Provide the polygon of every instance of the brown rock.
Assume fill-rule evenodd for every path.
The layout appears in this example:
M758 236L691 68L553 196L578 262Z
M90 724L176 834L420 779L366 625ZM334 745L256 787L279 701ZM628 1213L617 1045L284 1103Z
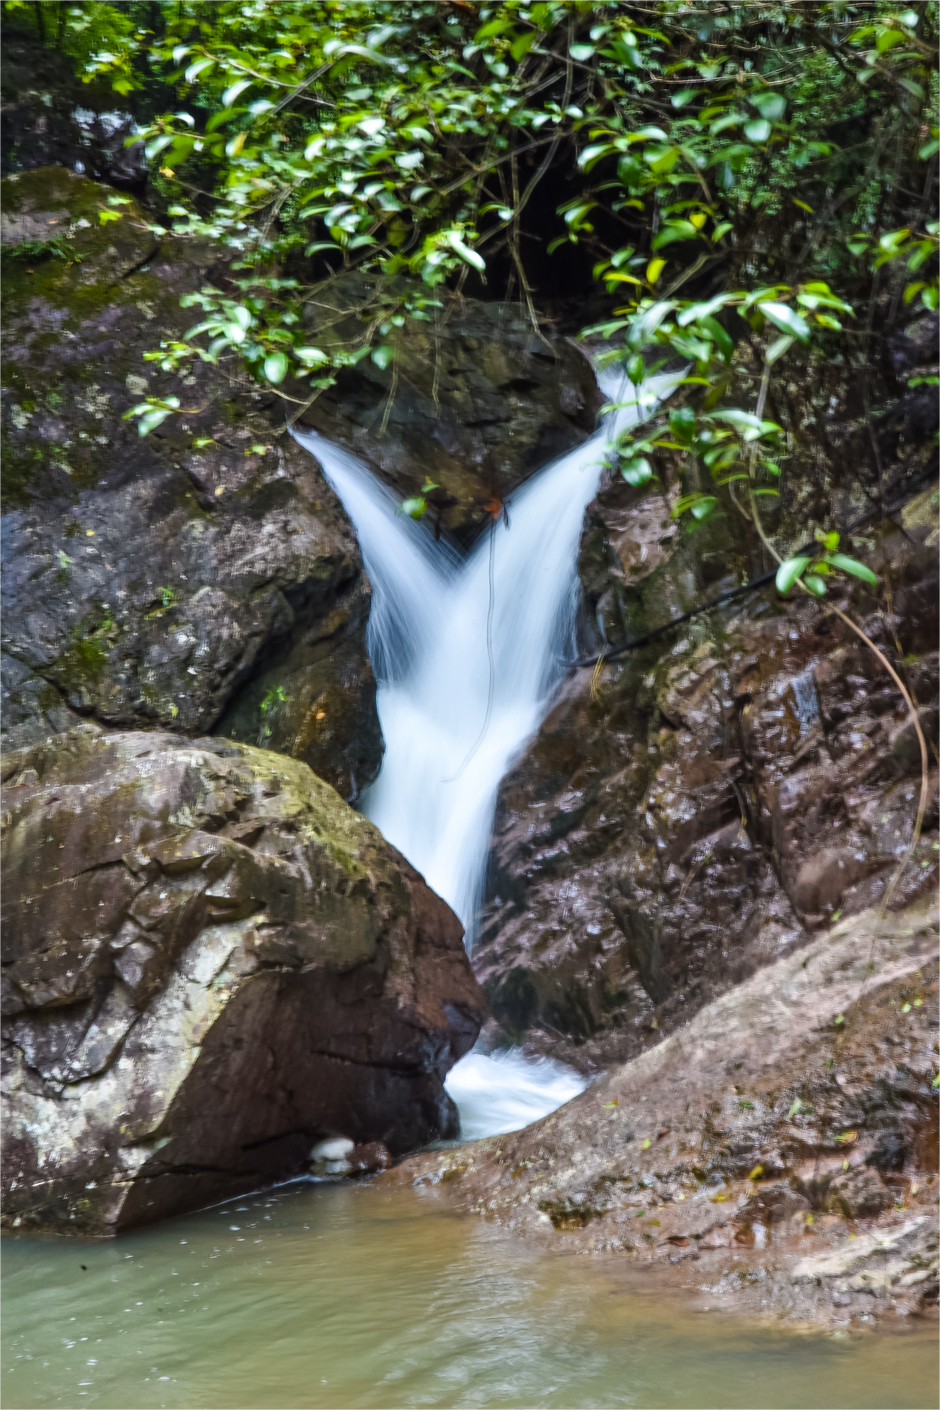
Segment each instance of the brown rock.
M907 708L874 655L814 603L785 603L770 593L703 618L605 668L597 682L586 669L568 679L532 743L502 783L490 859L489 891L473 962L496 1018L518 1038L587 1069L625 1060L689 1018L706 1002L798 946L834 916L855 914L878 900L908 845L919 792L920 756ZM605 618L609 634L637 635L715 593L704 572L712 558L734 562L735 544L708 540L693 545L668 519L667 497L643 500L621 483L601 492L581 549L587 602ZM878 565L891 589L891 614L878 610L865 588L856 589L848 609L893 657L900 646L928 737L936 737L936 489L927 489L908 505L896 526L881 524ZM902 905L936 885L936 776L924 835L892 904Z
M410 1158L383 1178L439 1186L441 1196L509 1231L578 1252L622 1252L636 1262L663 1267L680 1260L685 1290L708 1290L710 1303L822 1322L925 1309L937 1294L936 1160L930 1140L935 1128L936 910L923 905L882 919L873 909L845 920L704 1007L687 1025L627 1064L618 1066L561 1109L518 1132Z
M392 1162L392 1157L386 1146L380 1142L373 1142L354 1146L348 1158L352 1173L357 1174L365 1174L383 1171L389 1168Z
M385 370L365 359L340 374L334 387L326 389L300 419L364 460L403 497L418 495L427 480L439 486L427 494L432 521L468 544L489 519L484 505L504 497L527 476L582 441L593 431L601 399L589 361L571 342L536 332L523 305L486 303L437 291L442 307L428 309L429 321L409 319L400 333L394 333L395 361ZM361 280L343 278L331 281L320 291L311 335L323 347L338 339L361 339L362 325L357 311L375 295Z
M10 1225L88 1233L115 1232L306 1172L313 1145L336 1137L353 1144L356 1169L379 1169L387 1156L457 1132L457 1113L442 1086L448 1068L474 1043L484 1013L455 917L373 827L299 761L226 741L141 732L108 734L86 725L4 758L4 1218Z

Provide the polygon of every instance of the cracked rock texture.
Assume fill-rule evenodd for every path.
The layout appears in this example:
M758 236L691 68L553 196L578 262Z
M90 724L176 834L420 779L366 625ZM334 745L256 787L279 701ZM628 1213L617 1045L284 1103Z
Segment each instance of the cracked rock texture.
M832 1324L870 1321L886 1312L919 1313L937 1298L937 914L924 903L881 919L873 909L837 924L703 1008L689 1024L588 1087L578 1098L522 1131L411 1158L382 1179L440 1185L441 1196L508 1229L572 1252L620 1252L637 1264L657 1266L689 1288L760 1313Z
M4 758L3 1029L4 1078L3 1217L8 1226L98 1234L119 1231L303 1174L315 1144L331 1136L397 1154L458 1131L457 1113L442 1085L446 1071L474 1043L483 1015L482 998L462 946L462 929L450 910L370 824L300 762L223 739L190 740L159 732L106 733L86 724Z
M113 728L165 728L186 735L220 732L300 758L348 798L355 798L378 770L382 747L375 705L375 682L364 644L371 594L349 521L313 459L286 434L279 403L250 387L231 386L220 372L200 362L182 379L155 370L142 353L184 333L192 318L178 298L207 281L211 251L171 239L158 246L135 200L110 206L113 190L59 168L39 168L3 181L3 238L4 748L22 747L85 718ZM174 393L185 409L142 439L125 413L144 396ZM64 241L69 260L41 250L53 236Z
M647 647L610 663L593 683L589 668L571 675L531 744L502 783L490 856L488 893L474 966L499 1024L534 1047L589 1070L631 1057L692 1016L703 1004L809 940L834 919L862 911L880 899L909 843L920 789L920 754L909 713L893 683L867 646L815 601L783 602L771 588L753 598L698 618ZM734 567L740 582L761 571L722 522L701 541L680 533L670 515L672 492L641 497L621 481L606 487L590 510L580 561L586 599L612 641L635 638L735 583L717 575ZM902 669L929 740L937 736L937 487L929 482L891 521L875 519L850 545L878 571L883 586L871 592L859 584L837 599ZM936 752L930 755L930 798L924 832L891 902L896 908L935 888L937 873Z

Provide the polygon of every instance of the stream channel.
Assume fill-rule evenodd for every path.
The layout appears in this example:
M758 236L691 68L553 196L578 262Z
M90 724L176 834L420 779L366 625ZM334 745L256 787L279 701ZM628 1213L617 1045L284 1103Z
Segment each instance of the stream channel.
M453 1214L435 1189L304 1181L104 1243L15 1235L4 1240L3 1405L10 1410L39 1406L280 1408L430 1406L921 1407L935 1402L935 1349L930 1332L914 1329L850 1339L764 1327L697 1310L632 1272L616 1254L576 1258L529 1248L480 1219ZM363 798L363 809L460 915L471 950L499 781L540 720L574 650L579 593L576 563L584 511L597 489L606 441L670 390L677 377L665 376L644 388L640 403L611 413L599 433L521 486L466 559L399 512L393 496L359 462L310 431L297 438L317 457L355 524L374 591L369 637L386 749L381 774ZM557 1064L474 1050L447 1079L466 1139L518 1129L582 1091L584 1079ZM623 387L606 383L607 396L625 397Z

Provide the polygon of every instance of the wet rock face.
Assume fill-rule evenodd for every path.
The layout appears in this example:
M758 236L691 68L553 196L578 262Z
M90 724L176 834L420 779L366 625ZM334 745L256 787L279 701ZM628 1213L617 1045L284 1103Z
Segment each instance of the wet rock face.
M382 748L364 636L371 596L349 522L315 462L285 433L281 410L257 392L230 386L217 370L200 363L183 379L155 371L141 355L185 331L191 315L178 307L180 295L205 283L210 253L171 241L158 247L135 201L109 206L109 189L56 168L23 172L3 182L4 298L3 430L5 518L4 747L19 748L86 717L112 727L224 733L302 759L351 799L375 776ZM186 410L142 439L124 414L145 395L179 394ZM56 236L75 259L40 252L16 257ZM121 216L101 224L102 212Z
M529 749L503 782L490 861L490 893L473 964L502 1026L583 1067L626 1059L693 1014L702 1004L809 939L816 929L877 902L910 839L920 785L920 758L910 717L895 687L867 647L814 604L785 604L769 592L745 606L699 619L657 645L610 665L591 687L589 669L571 677ZM706 541L705 550L676 535L667 497L639 500L623 485L606 489L593 509L581 556L588 601L620 640L662 623L722 588L708 565L736 560L729 546ZM937 737L936 491L929 488L911 502L894 524L876 525L867 548L890 591L889 605L856 589L847 605L855 618L903 667L928 737ZM891 904L902 905L936 884L936 775L924 835Z
M89 1233L115 1232L307 1172L314 1146L331 1138L354 1144L361 1169L382 1165L381 1147L395 1154L458 1131L456 1110L441 1085L448 1068L473 1045L483 1017L482 999L466 958L459 921L372 826L300 762L223 739L188 740L157 732L104 733L85 724L4 759L3 1025L5 1074L4 1215L7 1224Z
M639 1263L678 1268L684 1290L708 1291L710 1305L836 1325L927 1309L937 1297L937 1127L934 1050L937 1016L936 910L922 904L882 918L872 909L839 923L702 1009L688 1025L594 1083L566 1106L522 1131L407 1160L384 1179L436 1186L448 1200L508 1229L574 1252L618 1252Z
M427 322L409 319L401 334L390 335L396 349L395 361L383 371L366 359L339 376L300 419L363 459L404 497L418 494L428 479L439 487L426 495L433 521L468 545L487 520L486 503L504 497L530 474L584 440L594 429L601 399L589 361L569 342L535 332L524 306L455 299L445 292ZM360 305L370 292L353 281L339 280L324 290L312 336L322 344L336 338L361 339L362 323L340 312Z

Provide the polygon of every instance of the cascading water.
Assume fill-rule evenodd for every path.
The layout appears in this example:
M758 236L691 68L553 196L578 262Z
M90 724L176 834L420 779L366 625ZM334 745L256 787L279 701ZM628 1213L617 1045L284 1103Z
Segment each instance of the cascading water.
M527 739L534 733L574 651L579 588L576 561L585 508L597 491L607 444L625 427L641 419L673 388L681 373L650 378L632 404L610 413L594 436L526 481L507 501L508 518L489 528L465 559L445 542L436 542L426 526L399 514L394 497L363 464L313 431L295 431L298 441L315 455L354 524L374 594L367 641L378 681L377 705L386 747L380 775L362 798L364 812L456 911L472 944L499 782ZM529 1121L558 1105L558 1065L541 1065L546 1104L538 1111L527 1093ZM619 375L600 374L605 395L625 401L632 391ZM515 1066L496 1062L492 1074L502 1106ZM483 1125L480 1071L474 1081L474 1126ZM460 1087L460 1063L448 1086ZM504 1109L492 1119L505 1122Z

